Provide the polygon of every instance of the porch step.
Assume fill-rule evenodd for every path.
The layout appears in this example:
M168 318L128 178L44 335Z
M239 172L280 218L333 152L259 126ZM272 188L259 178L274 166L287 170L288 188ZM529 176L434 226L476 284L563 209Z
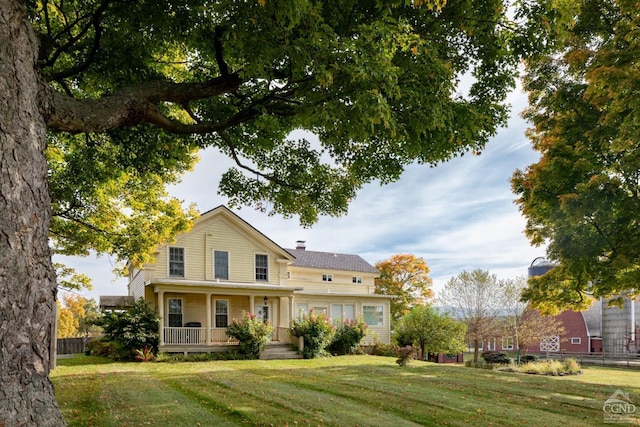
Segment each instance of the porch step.
M297 351L293 349L291 345L285 344L268 344L260 355L260 359L265 360L295 359L302 359L303 357Z

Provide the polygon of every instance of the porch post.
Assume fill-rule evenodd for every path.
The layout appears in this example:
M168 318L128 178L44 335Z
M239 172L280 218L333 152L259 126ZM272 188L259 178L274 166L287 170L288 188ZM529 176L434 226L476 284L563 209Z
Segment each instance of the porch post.
M249 310L250 314L255 314L255 295L251 294L249 296L250 302L249 306L250 304Z
M206 345L210 345L212 344L211 335L211 322L212 318L211 293L207 293L206 296L206 323L205 321L206 329L205 335L206 337Z
M158 313L160 318L159 327L159 346L164 345L164 335L163 331L164 327L164 290L160 290L158 293Z
M293 325L293 321L295 318L295 309L294 305L295 301L295 297L294 296L290 296L288 297L289 305L289 316L288 323L290 327Z

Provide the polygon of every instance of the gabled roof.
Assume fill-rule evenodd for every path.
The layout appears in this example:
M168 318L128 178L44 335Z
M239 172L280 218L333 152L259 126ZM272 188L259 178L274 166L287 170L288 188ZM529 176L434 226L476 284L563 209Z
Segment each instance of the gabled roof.
M224 205L220 205L202 214L195 222L192 230L207 223L212 218L219 216L223 216L257 240L262 241L265 245L270 247L274 252L278 253L284 258L292 259L290 252L280 246L268 237L228 208Z
M285 249L297 259L290 265L295 266L324 269L352 271L377 274L380 273L375 268L362 258L357 255L310 251L305 249Z

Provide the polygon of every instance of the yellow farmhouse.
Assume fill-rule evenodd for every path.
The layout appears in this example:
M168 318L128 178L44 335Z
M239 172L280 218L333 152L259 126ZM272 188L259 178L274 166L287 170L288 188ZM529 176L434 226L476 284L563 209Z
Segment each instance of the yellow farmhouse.
M306 250L304 242L298 241L295 249L284 249L224 206L220 206L199 217L190 231L178 236L174 243L159 247L154 264L145 265L143 269L131 269L129 280L129 296L135 299L143 298L155 308L161 317L160 336L160 351L175 352L215 351L216 346L234 344L225 334L226 328L233 318L240 318L243 309L274 325L273 341L285 344L292 342L288 330L293 319L312 310L316 313L325 312L333 321L361 318L369 325L369 333L363 343L372 345L374 333L382 343L389 343L390 327L389 297L374 294L374 280L378 275L378 271L358 255L318 252Z

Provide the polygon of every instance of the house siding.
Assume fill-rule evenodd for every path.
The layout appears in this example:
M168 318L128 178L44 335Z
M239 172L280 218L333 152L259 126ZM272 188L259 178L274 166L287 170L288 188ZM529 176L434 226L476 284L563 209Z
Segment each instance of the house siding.
M290 267L289 270L291 278L288 280L289 286L302 286L307 292L326 292L362 294L367 294L371 293L371 287L374 286L374 275L369 273L353 272L347 272L338 270L334 270L296 267ZM330 274L334 277L332 282L326 282L322 280L323 274ZM351 279L355 276L362 277L363 283L359 284L354 284Z
M140 269L133 269L131 273L129 285L129 295L134 297L136 299L140 298L144 296L145 271Z
M356 317L363 317L363 305L378 305L383 307L383 325L370 327L364 344L374 344L374 333L384 344L390 341L390 318L389 299L372 295L375 285L376 270L364 260L356 255L310 252L300 255L304 257L317 257L329 265L335 264L335 268L320 268L310 267L298 259L288 250L282 248L226 208L219 207L203 215L188 232L178 236L173 243L161 246L157 251L155 263L147 264L143 270L134 270L130 276L129 293L137 298L143 297L162 316L161 331L168 330L167 341L161 347L175 345L181 332L168 327L168 299L180 297L183 301L182 323L199 322L203 328L210 327L196 345L209 346L226 339L221 328L215 328L215 300L229 300L228 322L241 317L243 311L258 310L266 302L272 324L278 327L278 339L287 342L288 338L286 330L290 325L295 307L290 306L291 301L307 303L309 307L318 306L326 307L330 316L331 304L354 304ZM168 267L169 247L184 248L184 277L170 277ZM214 278L214 251L228 252L228 280ZM268 281L256 281L255 254L265 254L268 258ZM322 281L323 274L332 274L332 282ZM353 283L353 277L362 277L362 283ZM345 265L353 270L343 270Z
M261 283L255 279L255 254L264 254L268 256L268 279L265 283L280 284L280 265L277 261L278 257L275 253L248 236L224 218L216 218L204 226L194 227L191 232L178 237L174 243L164 246L159 250L156 262L155 278L168 278L168 247L180 247L185 249L185 280L214 280L213 250L229 252L229 281L243 283Z

